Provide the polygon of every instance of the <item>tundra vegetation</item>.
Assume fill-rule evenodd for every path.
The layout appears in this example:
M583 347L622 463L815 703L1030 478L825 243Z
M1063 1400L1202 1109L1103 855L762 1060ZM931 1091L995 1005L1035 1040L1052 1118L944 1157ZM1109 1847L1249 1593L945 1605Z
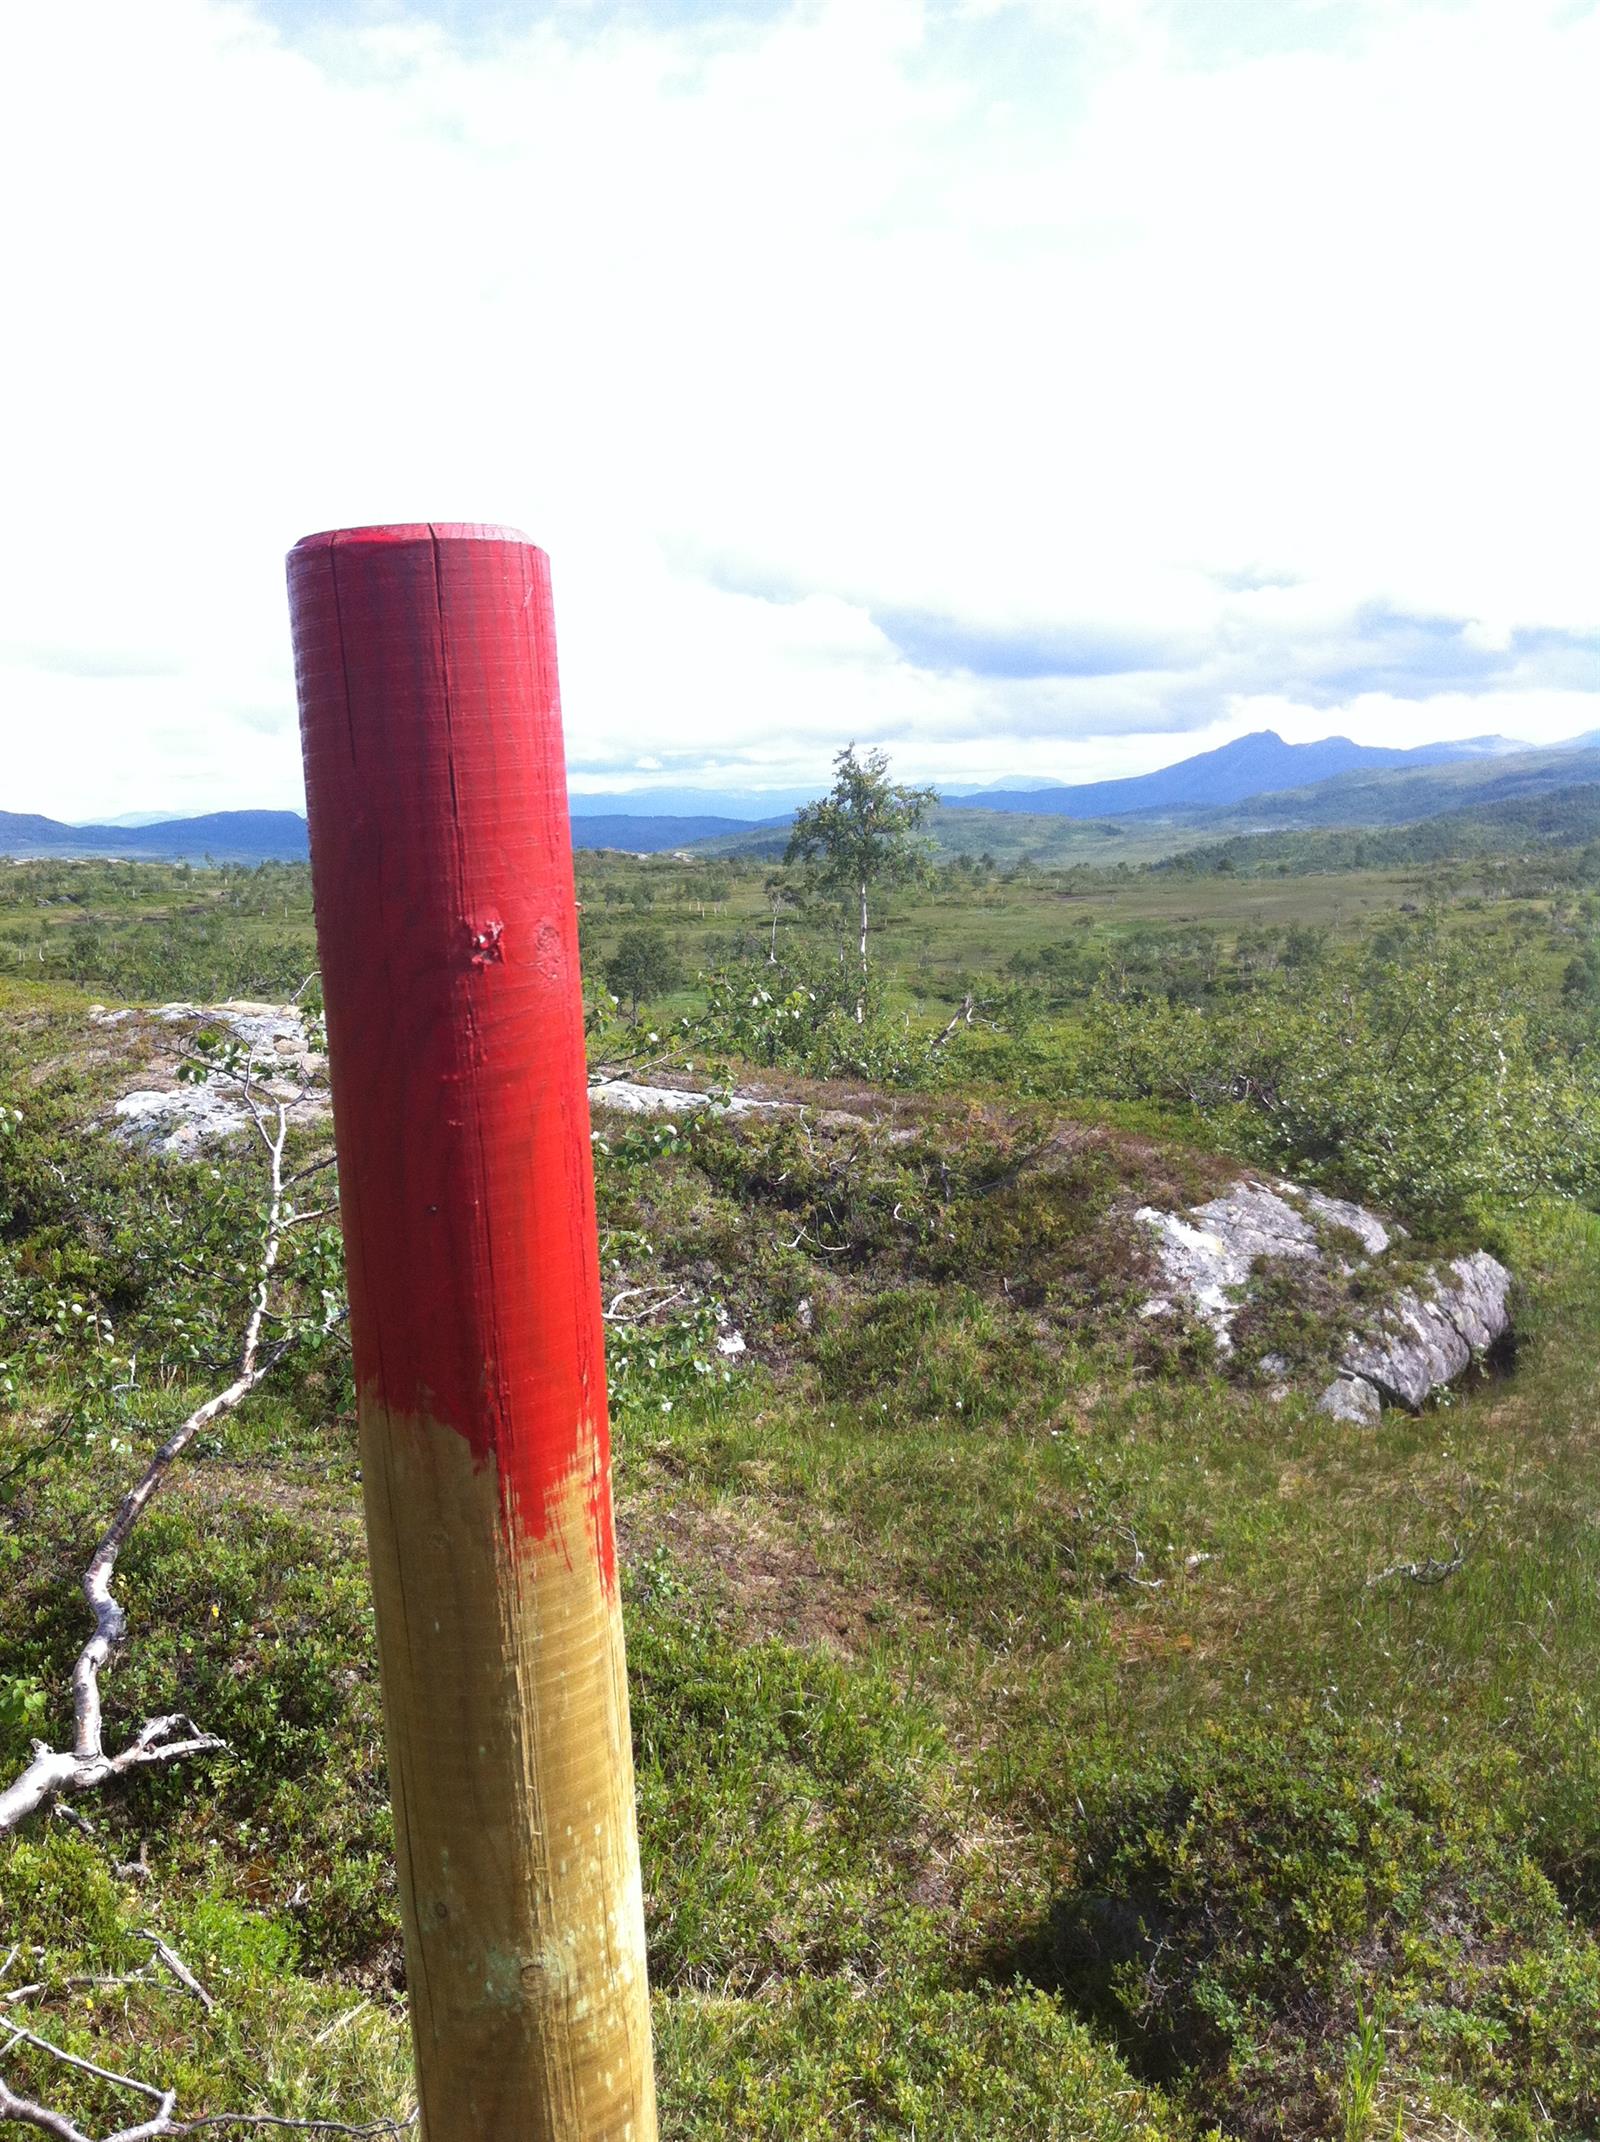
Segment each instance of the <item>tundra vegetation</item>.
M1203 2137L1550 2138L1600 2134L1600 1539L1593 1367L1600 1330L1599 850L1510 828L1501 846L1445 858L1386 830L1373 868L1285 834L1151 866L1041 868L1011 856L948 856L876 895L867 982L834 898L768 857L578 857L594 1065L797 1104L740 1116L596 1117L596 1162L664 2131L681 2139L1201 2142ZM334 1221L304 1189L306 1224L283 1233L270 1313L289 1344L238 1410L202 1426L123 1546L116 1577L129 1635L101 1674L111 1747L156 1715L182 1714L223 1745L57 1801L0 1841L0 2078L95 2138L148 2118L153 2106L60 2055L176 2093L176 2113L401 2123L413 2101ZM0 863L0 1788L73 1733L70 1669L90 1629L79 1587L95 1542L154 1447L235 1374L259 1285L272 1156L248 1136L181 1163L123 1146L103 1126L171 1025L91 1022L88 1007L289 995L312 966L304 870ZM1141 1315L1148 1269L1133 1210L1199 1201L1252 1165L1374 1202L1407 1222L1415 1256L1485 1244L1517 1274L1517 1357L1424 1415L1341 1427L1250 1377L1284 1310L1268 1277L1226 1362L1200 1327ZM665 941L635 1021L606 984L630 931ZM280 1173L317 1168L329 1134L315 1119L290 1128Z

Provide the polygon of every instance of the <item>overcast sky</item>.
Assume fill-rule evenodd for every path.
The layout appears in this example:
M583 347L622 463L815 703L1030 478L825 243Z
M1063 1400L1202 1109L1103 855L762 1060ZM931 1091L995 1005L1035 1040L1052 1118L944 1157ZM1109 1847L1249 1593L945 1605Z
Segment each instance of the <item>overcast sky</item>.
M1596 239L1600 178L1600 6L1529 0L523 0L68 0L6 11L0 143L7 204L2 808L72 816L301 804L281 557L308 530L400 518L510 522L552 553L573 785L805 783L847 738L882 742L907 778L1090 777L1141 770L1253 728L1403 743L1496 731L1546 741L1600 726Z

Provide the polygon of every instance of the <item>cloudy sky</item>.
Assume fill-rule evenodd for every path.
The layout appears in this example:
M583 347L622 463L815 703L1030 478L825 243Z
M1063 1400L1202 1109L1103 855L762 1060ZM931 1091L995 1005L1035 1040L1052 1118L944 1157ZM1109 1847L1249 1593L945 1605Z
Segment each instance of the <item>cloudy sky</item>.
M1138 771L1253 728L1401 743L1495 731L1545 741L1600 726L1596 239L1600 178L1600 6L1593 0L330 0L326 0L69 0L6 13L0 138L8 213L1 807L60 816L300 804L281 555L305 531L387 518L507 521L552 553L574 786L807 783L848 737L882 742L907 777L1091 776Z

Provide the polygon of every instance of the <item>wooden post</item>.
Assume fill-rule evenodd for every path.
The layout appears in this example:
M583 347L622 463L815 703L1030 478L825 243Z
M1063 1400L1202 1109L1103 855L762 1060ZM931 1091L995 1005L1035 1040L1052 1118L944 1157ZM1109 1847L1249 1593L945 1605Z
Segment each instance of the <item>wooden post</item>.
M309 536L288 559L317 921L338 1148L363 1470L423 2134L431 2142L650 2142L656 2136L640 1880L612 1513L603 1345L573 881L547 558L512 530L423 523Z

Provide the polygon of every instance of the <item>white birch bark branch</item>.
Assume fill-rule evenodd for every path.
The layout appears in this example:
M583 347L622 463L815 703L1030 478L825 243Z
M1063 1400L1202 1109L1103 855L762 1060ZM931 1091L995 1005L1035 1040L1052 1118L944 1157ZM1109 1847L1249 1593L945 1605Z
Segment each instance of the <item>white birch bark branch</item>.
M262 1334L283 1235L295 1215L285 1216L283 1164L289 1113L283 1101L274 1103L276 1122L270 1124L255 1094L253 1054L237 1080L269 1159L269 1194L263 1247L237 1375L227 1387L199 1405L157 1449L138 1482L125 1496L94 1551L80 1586L94 1626L73 1667L74 1740L70 1749L55 1749L35 1740L31 1761L0 1793L0 1838L57 1799L93 1791L109 1780L140 1768L162 1766L221 1749L225 1744L180 1712L148 1718L115 1755L105 1751L100 1673L127 1634L127 1614L111 1590L118 1557L142 1513L173 1467L204 1427L232 1412L280 1360L292 1341L286 1337L263 1349Z

